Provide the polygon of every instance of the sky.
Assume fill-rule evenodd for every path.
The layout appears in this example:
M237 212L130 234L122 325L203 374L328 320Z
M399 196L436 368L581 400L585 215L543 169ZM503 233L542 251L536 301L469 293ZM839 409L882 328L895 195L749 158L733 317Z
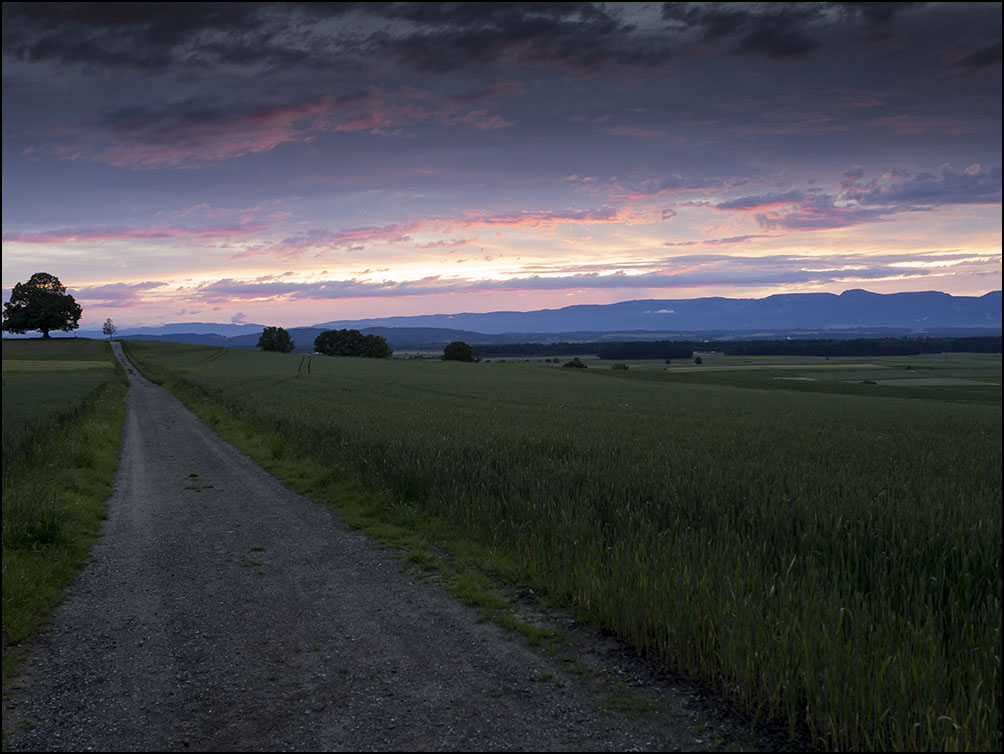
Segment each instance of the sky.
M6 301L13 285L42 270L58 276L84 309L82 328L111 319L121 327L197 321L302 326L338 319L469 311L528 310L639 299L757 298L777 293L940 290L960 296L1001 289L1001 3L284 3L5 3L3 7L2 287Z

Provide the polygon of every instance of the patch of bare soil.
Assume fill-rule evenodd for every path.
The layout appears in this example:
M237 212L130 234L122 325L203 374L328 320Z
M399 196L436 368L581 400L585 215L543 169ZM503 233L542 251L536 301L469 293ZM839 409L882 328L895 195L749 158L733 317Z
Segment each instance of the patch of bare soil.
M122 460L103 538L47 630L36 639L24 671L4 701L5 750L672 750L776 748L784 738L750 732L749 723L712 697L662 671L614 639L562 617L537 614L536 620L558 621L568 640L536 649L461 604L436 583L419 579L320 505L290 491L219 438L168 393L130 370L132 382Z

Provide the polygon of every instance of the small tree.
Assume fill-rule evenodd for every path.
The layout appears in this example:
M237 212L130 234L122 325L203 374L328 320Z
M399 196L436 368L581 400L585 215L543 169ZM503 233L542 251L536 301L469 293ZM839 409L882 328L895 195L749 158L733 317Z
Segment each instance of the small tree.
M563 364L563 367L568 368L587 368L587 365L581 361L579 357L574 357L573 359Z
M466 362L475 362L476 360L474 356L472 347L467 343L460 341L455 341L448 344L444 349L442 360L452 360Z
M82 310L73 297L66 290L57 277L48 273L40 272L32 275L27 283L17 283L13 288L10 300L4 304L2 330L23 335L26 331L39 330L43 338L48 339L51 330L71 331L77 329Z
M694 358L694 363L697 365L701 365L703 362L702 357L698 356Z
M111 318L107 318L103 325L102 330L103 334L110 339L114 337L114 336L117 331L117 327L113 322Z
M288 332L283 327L265 327L261 336L258 342L257 347L264 351L271 351L287 353L292 351L295 346L295 342L291 338Z

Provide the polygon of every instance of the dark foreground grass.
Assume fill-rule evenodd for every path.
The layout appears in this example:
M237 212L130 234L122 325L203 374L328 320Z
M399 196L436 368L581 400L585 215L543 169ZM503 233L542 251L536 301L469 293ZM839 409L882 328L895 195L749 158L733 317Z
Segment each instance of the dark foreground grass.
M128 344L137 365L187 399L211 425L240 440L251 455L302 491L318 494L350 472L343 497L374 522L392 519L403 529L462 533L451 546L498 558L497 570L562 602L683 672L712 684L755 713L808 732L819 746L836 749L1000 749L1001 703L1001 411L999 403L981 403L611 378L586 371L503 364L396 362L268 354L163 344Z
M3 678L5 684L20 666L25 640L40 627L62 597L62 590L85 565L105 514L105 503L112 492L125 416L123 398L127 388L125 376L106 343L68 339L47 341L4 341L3 424L2 604Z

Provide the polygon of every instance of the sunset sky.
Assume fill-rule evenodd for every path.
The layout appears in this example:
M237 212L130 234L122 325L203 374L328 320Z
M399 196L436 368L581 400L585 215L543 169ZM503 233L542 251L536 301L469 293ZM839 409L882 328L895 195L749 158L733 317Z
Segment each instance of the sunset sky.
M648 298L761 297L771 293L940 290L961 296L1001 289L1001 3L717 3L381 3L362 4L3 4L3 290L41 270L58 276L83 307L85 328L111 317L120 327L194 321L308 325L333 319L507 309L524 310Z

